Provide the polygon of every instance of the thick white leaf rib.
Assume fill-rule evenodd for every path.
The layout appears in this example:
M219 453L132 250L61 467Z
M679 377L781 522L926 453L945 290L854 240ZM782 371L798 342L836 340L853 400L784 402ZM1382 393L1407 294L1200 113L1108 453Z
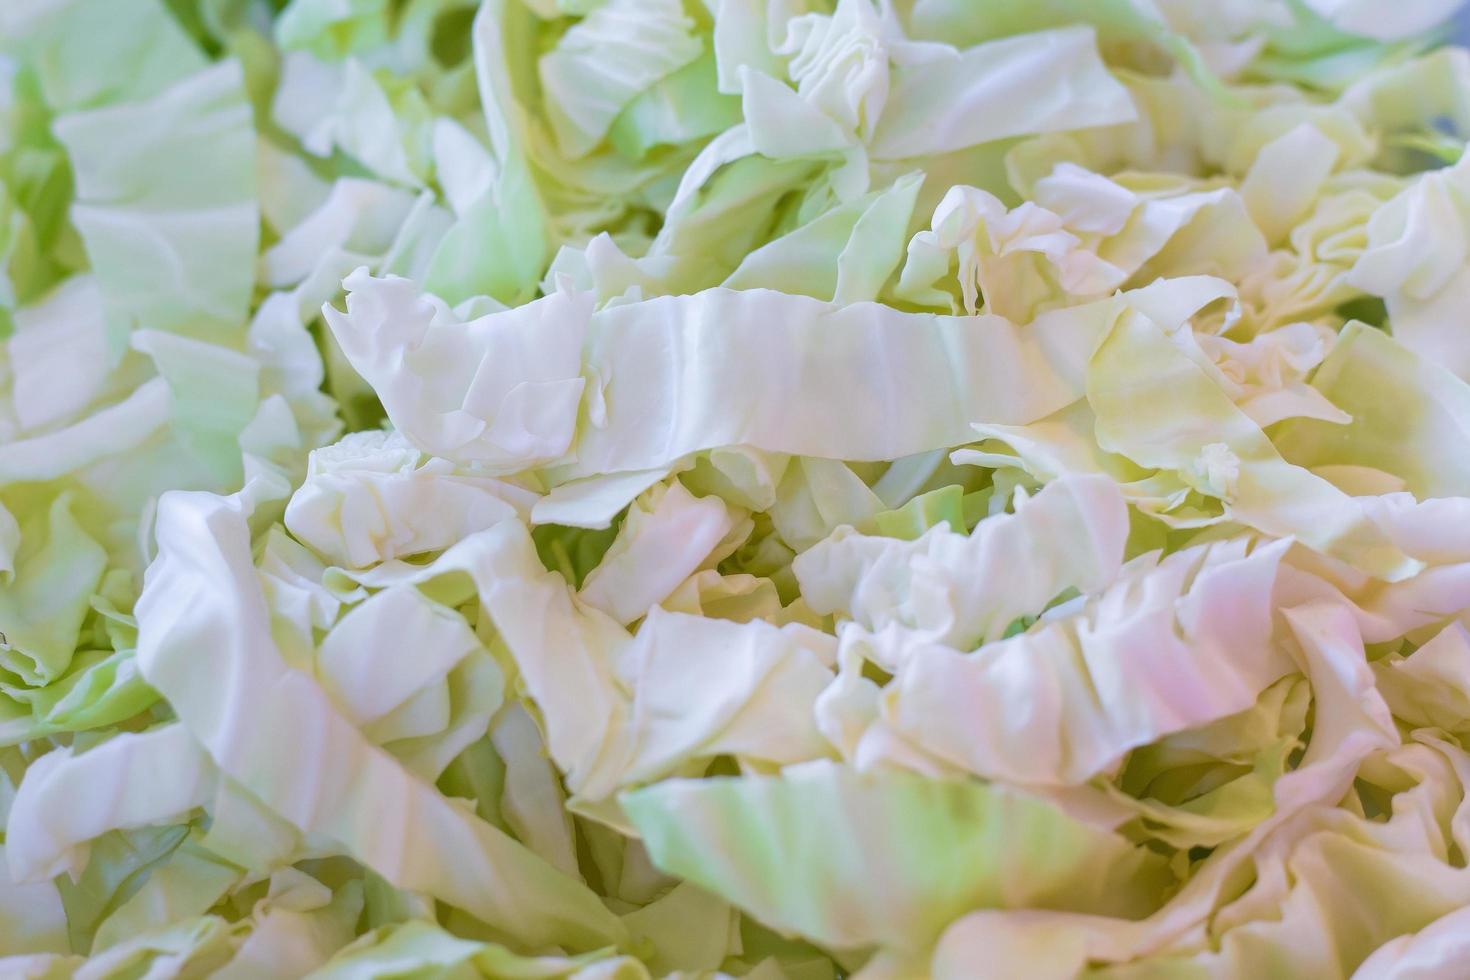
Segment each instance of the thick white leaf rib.
M977 419L1021 425L1061 408L1081 394L1082 365L1111 322L1115 305L1109 300L1046 314L1023 328L996 316L961 317L908 313L868 302L842 306L770 291L719 289L617 305L590 313L590 298L559 294L462 325L405 279L373 279L361 270L349 278L348 313L326 309L327 320L355 368L375 386L398 430L427 453L501 472L560 461L550 472L556 482L603 474L660 469L701 450L732 446L842 459L890 459L964 443ZM883 393L922 388L925 399L887 398Z
M575 462L556 471L558 478L659 467L695 451L732 446L834 459L887 460L968 441L967 425L974 420L1034 417L1067 403L1079 378L1076 370L1111 320L1113 304L1106 302L1047 315L1022 328L998 317L955 317L908 313L868 302L839 307L806 297L756 290L711 289L691 296L665 297L606 308L592 317L585 359L602 384L599 424L584 427L577 442ZM902 398L897 392L925 390L924 399Z

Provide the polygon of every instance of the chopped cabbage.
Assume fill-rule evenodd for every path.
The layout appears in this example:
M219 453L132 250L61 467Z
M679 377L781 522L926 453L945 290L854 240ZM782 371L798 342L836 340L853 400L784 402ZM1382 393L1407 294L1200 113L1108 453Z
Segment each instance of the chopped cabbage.
M1212 977L1458 978L1470 949L1470 250L1470 51L1449 44L1459 0L10 0L0 3L0 976L32 978L715 980Z

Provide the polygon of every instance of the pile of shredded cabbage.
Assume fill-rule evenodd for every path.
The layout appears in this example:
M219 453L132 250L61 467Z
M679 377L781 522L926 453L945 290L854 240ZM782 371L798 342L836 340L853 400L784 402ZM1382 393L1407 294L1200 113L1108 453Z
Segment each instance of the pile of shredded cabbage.
M0 0L0 977L681 979L1462 978L1470 953L1470 160L1470 51L1444 46L1456 0Z

